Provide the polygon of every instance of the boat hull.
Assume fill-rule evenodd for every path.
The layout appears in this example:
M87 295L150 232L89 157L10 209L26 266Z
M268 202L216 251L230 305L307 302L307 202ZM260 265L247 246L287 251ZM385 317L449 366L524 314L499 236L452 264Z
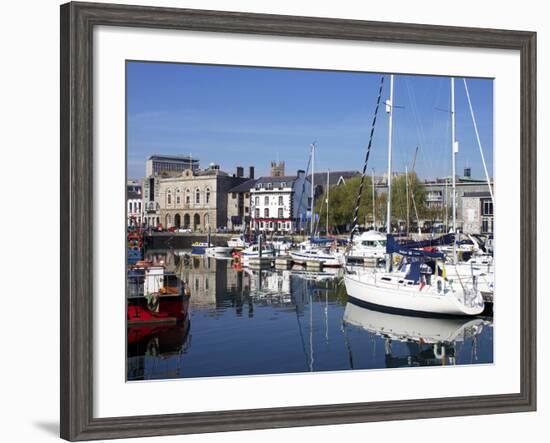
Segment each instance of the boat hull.
M313 261L318 262L327 267L339 267L343 265L343 260L338 255L337 257L326 255L328 256L320 255L310 254L293 251L289 253L293 261L298 264L304 264L309 261Z
M352 301L362 306L384 312L407 315L452 317L457 316L473 316L481 314L484 308L483 303L471 307L461 303L454 295L449 293L440 295L426 288L423 292L417 288L402 287L399 289L386 287L363 281L355 275L347 274L344 279L347 293Z

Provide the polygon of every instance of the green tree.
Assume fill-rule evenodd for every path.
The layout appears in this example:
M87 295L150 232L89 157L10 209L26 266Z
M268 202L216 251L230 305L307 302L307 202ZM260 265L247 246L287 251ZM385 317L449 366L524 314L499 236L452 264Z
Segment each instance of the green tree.
M331 187L329 191L328 218L329 227L348 224L352 224L361 177L354 177L342 185ZM407 184L405 175L400 175L393 178L392 185L392 222L399 220L406 222L407 208ZM420 218L425 217L427 209L424 202L425 196L425 186L412 172L408 175L409 207L409 222L414 221L415 217L413 198ZM372 181L370 176L365 176L358 216L358 224L363 225L372 225L373 219ZM375 211L376 225L380 227L386 225L387 209L387 192L376 191L375 198ZM326 189L324 194L318 197L315 203L315 211L319 216L319 227L326 227L327 205Z
M329 191L328 210L329 219L328 220L330 227L352 223L356 204L357 195L362 177L355 177L348 179L346 183L338 186L331 187ZM358 224L371 223L372 223L372 184L371 177L365 177L358 216ZM324 194L318 197L315 203L315 211L319 216L319 226L326 226L327 206L327 195L326 190Z

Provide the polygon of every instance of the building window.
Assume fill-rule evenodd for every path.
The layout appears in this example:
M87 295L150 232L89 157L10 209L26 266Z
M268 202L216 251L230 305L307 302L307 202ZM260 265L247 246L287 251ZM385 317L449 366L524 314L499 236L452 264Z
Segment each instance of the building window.
M483 200L482 203L482 215L485 216L492 216L493 214L493 205L492 201L488 200Z
M176 192L176 203L178 206L181 202L181 198L180 189L177 189Z
M259 218L260 216L260 210L261 209L257 208L255 210L255 218Z
M283 208L278 208L278 218L283 218Z
M186 195L185 200L186 204L190 204L190 190L188 189L186 189Z
M200 204L200 190L198 189L196 189L195 194L195 202L196 204Z
M264 211L264 216L265 218L269 218L269 208L265 208Z
M138 202L138 212L142 213L141 212L141 202Z
M268 206L269 204L269 198L270 197L266 196L264 198L264 205Z
M283 204L283 196L279 196L278 200L278 204L281 206L283 206L284 202Z
M269 222L269 228L272 229L273 229L273 222Z
M264 223L262 222L259 223L259 228L262 229L264 228Z
M260 200L258 196L256 196L255 199L255 205L258 206L259 206L259 202Z
M249 208L247 207L243 208L245 209L245 213L248 214L249 212Z
M167 204L170 205L171 205L172 201L171 192L169 189L167 192Z
M210 203L210 189L208 188L207 187L205 196L206 204L208 204Z
M267 189L272 189L272 183L267 183Z
M237 194L236 193L232 193L232 199L236 199Z

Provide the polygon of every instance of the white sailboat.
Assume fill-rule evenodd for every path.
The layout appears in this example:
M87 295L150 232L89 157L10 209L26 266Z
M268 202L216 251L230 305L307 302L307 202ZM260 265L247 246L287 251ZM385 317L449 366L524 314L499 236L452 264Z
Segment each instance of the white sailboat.
M483 298L475 285L468 287L462 284L460 280L447 279L444 254L405 248L397 244L391 235L391 181L392 135L394 76L390 75L390 97L386 104L386 108L389 115L388 156L388 195L387 236L386 251L389 255L387 261L387 270L370 270L366 272L362 270L348 270L344 278L347 293L350 299L366 306L401 313L420 315L459 316L472 316L480 314L484 308ZM397 266L393 269L394 263L393 254L401 258ZM453 134L453 151L454 149L454 132Z
M326 267L339 267L345 265L345 251L337 245L337 241L332 239L321 239L313 237L315 233L314 224L314 166L315 144L311 144L311 175L312 179L311 188L311 196L312 194L311 208L310 239L299 244L297 249L290 251L290 255L294 262L298 264L305 264L310 261L318 262ZM327 181L327 190L328 188L328 179Z

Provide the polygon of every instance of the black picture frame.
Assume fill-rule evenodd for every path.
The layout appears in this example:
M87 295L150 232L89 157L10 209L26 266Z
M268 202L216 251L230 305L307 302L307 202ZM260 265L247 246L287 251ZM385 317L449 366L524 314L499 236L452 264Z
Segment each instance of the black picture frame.
M536 33L532 32L289 16L89 3L69 3L61 6L61 110L60 121L61 143L61 268L61 353L61 437L70 441L274 428L454 416L532 411L536 410ZM521 332L520 342L521 388L519 393L463 397L326 405L160 415L101 418L93 418L93 223L93 148L92 137L93 101L92 80L93 28L98 25L254 34L311 38L337 39L516 50L520 53L521 75L521 156L519 184L521 191L521 227L520 310Z

